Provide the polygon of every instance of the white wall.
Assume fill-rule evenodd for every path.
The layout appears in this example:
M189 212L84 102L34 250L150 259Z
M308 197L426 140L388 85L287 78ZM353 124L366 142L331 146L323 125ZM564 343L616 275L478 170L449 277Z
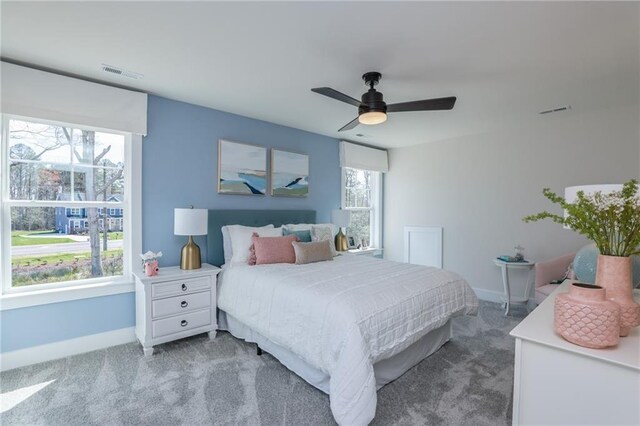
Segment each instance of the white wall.
M483 297L490 297L503 290L499 270L491 260L500 254L513 254L513 247L519 244L525 247L525 256L535 260L545 260L577 249L586 244L586 239L550 221L526 224L521 221L523 216L545 210L561 212L541 195L542 188L549 187L562 195L565 186L595 183L618 183L640 176L640 132L638 124L639 109L637 105L586 114L571 112L533 118L531 123L514 125L500 131L390 150L390 170L385 179L384 242L385 258L399 261L403 259L403 227L408 225L421 226L440 226L444 228L443 267L461 274Z

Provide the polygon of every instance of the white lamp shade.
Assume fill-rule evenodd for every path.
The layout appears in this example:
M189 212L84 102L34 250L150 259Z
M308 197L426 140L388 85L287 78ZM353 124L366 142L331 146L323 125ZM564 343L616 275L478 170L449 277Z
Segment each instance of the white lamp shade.
M332 211L332 223L339 227L347 227L350 225L351 215L351 211L347 210L337 209Z
M574 203L577 199L577 193L582 190L586 196L597 192L601 192L603 194L608 194L616 191L620 191L624 188L622 184L602 184L600 185L590 185L574 186L565 188L565 199L567 203Z
M599 184L597 185L588 185L574 186L565 188L565 192L564 196L566 203L574 203L577 199L577 194L580 190L586 195L595 194L593 193L600 192L603 194L608 194L615 191L620 191L624 188L622 184ZM565 209L564 214L565 219L569 216L567 211ZM570 227L565 225L564 228L566 229L570 229Z
M174 211L174 234L186 236L203 235L207 235L208 219L208 210L203 209L176 208Z

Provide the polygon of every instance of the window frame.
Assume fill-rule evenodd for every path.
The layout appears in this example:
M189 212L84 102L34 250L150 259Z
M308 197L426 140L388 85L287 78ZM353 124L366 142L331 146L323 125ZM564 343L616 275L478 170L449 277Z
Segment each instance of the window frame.
M355 211L370 211L370 235L369 248L382 249L382 172L354 168L352 167L341 167L341 208L346 210ZM372 173L370 193L370 207L350 207L346 206L346 178L345 176L347 168L357 170L363 170Z
M0 155L0 174L2 181L0 192L0 246L2 254L0 256L0 279L2 283L0 290L1 310L96 296L133 291L132 268L134 254L141 249L141 188L132 182L140 182L141 170L141 135L96 127L2 113L0 117L1 128ZM11 207L69 207L69 201L21 200L9 200L9 120L18 120L57 126L63 126L81 130L88 130L120 135L124 136L124 181L125 195L122 201L117 203L100 201L72 201L72 205L80 208L95 207L107 208L112 207L124 209L123 220L123 275L111 276L16 287L11 286ZM27 298L21 296L35 296Z

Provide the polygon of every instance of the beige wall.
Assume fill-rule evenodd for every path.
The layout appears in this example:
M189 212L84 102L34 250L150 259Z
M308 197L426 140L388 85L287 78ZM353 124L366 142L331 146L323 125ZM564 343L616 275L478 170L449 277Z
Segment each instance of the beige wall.
M549 187L562 195L565 186L595 183L617 183L640 176L640 132L638 124L639 111L637 105L586 114L575 111L534 118L532 123L515 125L496 132L390 150L390 171L385 178L384 239L385 259L403 261L403 226L440 226L444 227L443 256L444 268L460 273L483 298L495 298L502 289L499 271L491 260L500 254L512 254L514 245L521 244L527 257L536 260L543 260L575 250L586 244L587 240L549 221L529 224L522 223L522 216L547 209L558 212L541 194L542 188Z

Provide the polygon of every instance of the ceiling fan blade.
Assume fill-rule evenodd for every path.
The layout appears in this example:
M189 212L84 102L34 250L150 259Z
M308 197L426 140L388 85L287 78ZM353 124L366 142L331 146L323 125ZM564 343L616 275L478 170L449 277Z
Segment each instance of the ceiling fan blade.
M387 105L387 112L402 112L419 111L442 110L451 110L454 106L456 101L456 97L444 97L442 98L436 98L432 99L408 102Z
M336 90L328 87L322 87L318 88L314 88L310 90L312 91L340 101L359 107L361 103L360 101Z
M340 132L350 130L356 127L359 123L359 117L356 117L356 118L348 123L344 126L338 130Z

